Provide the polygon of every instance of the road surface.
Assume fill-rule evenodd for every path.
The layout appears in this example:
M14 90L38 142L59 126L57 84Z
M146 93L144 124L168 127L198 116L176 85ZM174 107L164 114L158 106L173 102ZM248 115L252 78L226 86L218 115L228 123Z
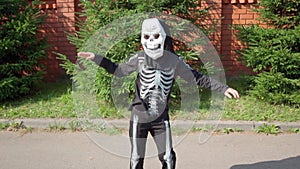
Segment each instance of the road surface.
M258 134L249 132L243 133L219 134L213 134L208 141L202 144L198 143L199 133L193 133L189 134L179 143L174 147L177 154L177 169L300 169L300 134L280 134L276 136L272 135ZM0 134L0 169L129 169L129 161L128 157L116 155L101 148L83 132L73 132L69 131L59 132L44 132L36 131L22 135L20 132L12 132L2 131ZM145 169L160 169L160 163L157 157L152 156L145 160ZM116 138L107 135L102 138L109 142L117 142ZM123 147L125 153L131 147Z

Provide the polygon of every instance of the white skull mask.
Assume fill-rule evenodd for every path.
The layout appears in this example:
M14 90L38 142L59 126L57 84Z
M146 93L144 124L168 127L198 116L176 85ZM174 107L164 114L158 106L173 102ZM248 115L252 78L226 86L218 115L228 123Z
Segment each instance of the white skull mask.
M155 18L150 18L152 19L147 19L143 21L142 27L141 38L141 42L144 50L147 55L153 59L156 59L162 56L163 56L165 39L166 39L166 33L163 27L159 21L159 20Z

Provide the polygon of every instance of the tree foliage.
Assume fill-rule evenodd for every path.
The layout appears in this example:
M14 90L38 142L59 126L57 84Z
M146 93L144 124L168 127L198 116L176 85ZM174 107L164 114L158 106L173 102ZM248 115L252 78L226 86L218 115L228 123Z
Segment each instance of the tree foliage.
M241 51L243 58L248 66L252 68L257 75L254 79L253 89L249 92L260 98L276 104L286 104L299 106L300 100L300 23L300 18L299 14L300 10L300 2L295 0L261 0L260 6L257 10L260 14L261 18L260 19L269 25L269 28L264 28L254 25L247 27L246 26L238 27L239 32L238 36L248 47Z
M39 9L37 7L40 2L35 0L30 3L25 0L2 0L0 3L0 71L0 100L16 98L31 92L37 81L41 79L42 75L41 66L39 62L39 59L45 56L45 51L46 45L44 39L37 39L38 26L42 23L42 16Z

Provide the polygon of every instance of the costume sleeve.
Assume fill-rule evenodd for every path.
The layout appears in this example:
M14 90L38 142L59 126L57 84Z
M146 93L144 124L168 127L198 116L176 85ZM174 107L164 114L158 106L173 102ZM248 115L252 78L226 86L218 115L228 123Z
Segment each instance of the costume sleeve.
M118 64L113 62L110 60L101 55L97 54L93 60L96 64L104 68L108 73L113 74L118 77L121 77L126 76L137 70L138 66L138 59L137 54L132 57L126 62Z
M184 61L180 56L178 64L176 68L176 75L181 77L182 78L186 81L190 83L194 83L199 86L215 91L217 91L223 93L229 88L227 85L220 82L205 75L204 75L197 71L191 68L188 64L184 62Z

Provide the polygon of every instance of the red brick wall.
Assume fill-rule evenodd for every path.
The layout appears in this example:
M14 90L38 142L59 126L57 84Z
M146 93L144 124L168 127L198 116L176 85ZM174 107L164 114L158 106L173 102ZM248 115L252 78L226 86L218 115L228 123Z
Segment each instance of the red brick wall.
M221 56L222 63L226 71L227 76L236 76L245 73L251 73L250 69L245 67L238 59L238 54L234 51L244 46L238 41L230 27L230 25L238 25L261 24L256 19L258 18L258 14L252 11L254 4L257 4L257 0L207 0L202 2L200 8L213 5L215 7L210 12L210 18L212 22L208 21L208 24L213 24L215 28L216 32L210 35L212 41ZM47 3L41 6L42 11L47 14L47 19L45 24L41 28L41 33L48 37L48 41L51 46L49 49L47 58L42 61L46 66L47 73L44 78L48 81L54 81L65 75L64 70L59 67L59 62L56 58L56 55L52 53L53 51L67 55L71 60L75 61L76 49L74 45L71 45L67 38L67 33L72 33L76 30L75 23L75 11L78 11L78 0L43 0Z
M74 61L75 60L76 50L75 46L71 44L67 38L67 33L74 33L75 29L75 5L74 0L45 0L45 4L40 7L42 11L46 14L46 21L44 25L40 29L41 33L47 37L49 45L50 45L48 49L47 56L48 57L41 61L46 65L46 70L47 74L45 76L45 81L54 81L58 80L65 75L64 70L59 66L60 62L56 59L57 55L52 52L56 52L64 54Z
M236 39L235 32L231 28L232 25L240 25L261 24L257 20L259 16L256 12L253 12L254 5L258 4L256 0L223 0L222 8L222 12L223 20L222 18L221 43L221 50L220 54L222 55L222 62L224 66L227 71L227 76L233 76L240 75L246 73L251 73L250 69L245 67L242 62L238 60L239 56L235 51L242 48L243 44Z

